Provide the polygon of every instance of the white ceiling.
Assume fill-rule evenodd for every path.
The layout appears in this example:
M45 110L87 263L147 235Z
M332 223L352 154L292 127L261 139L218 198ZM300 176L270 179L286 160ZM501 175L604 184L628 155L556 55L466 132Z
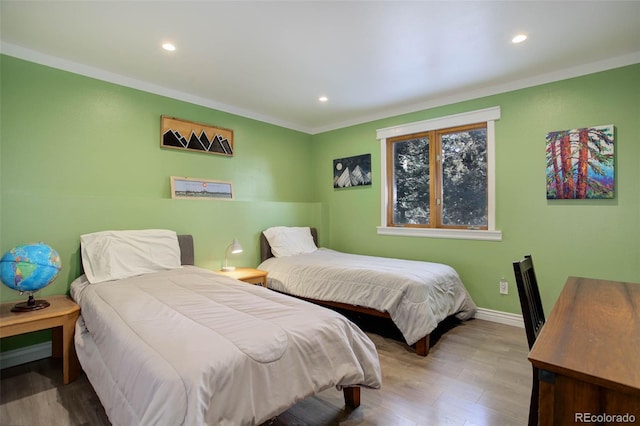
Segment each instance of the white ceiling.
M163 1L1 1L1 36L3 53L303 131L311 134L384 117L640 62L640 1L632 1L384 1ZM520 31L530 38L520 45L511 44L511 38ZM161 49L162 42L171 41L178 47L172 54ZM322 94L330 99L325 104L317 101Z

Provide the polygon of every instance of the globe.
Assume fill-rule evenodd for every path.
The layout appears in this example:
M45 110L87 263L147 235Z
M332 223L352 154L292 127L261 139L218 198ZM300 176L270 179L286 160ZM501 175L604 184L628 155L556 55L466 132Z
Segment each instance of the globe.
M0 280L8 287L21 293L29 291L29 298L27 302L17 304L12 311L27 311L46 307L50 304L43 300L37 300L33 299L33 293L45 287L55 280L61 268L60 256L54 249L42 242L18 245L6 252L0 260Z

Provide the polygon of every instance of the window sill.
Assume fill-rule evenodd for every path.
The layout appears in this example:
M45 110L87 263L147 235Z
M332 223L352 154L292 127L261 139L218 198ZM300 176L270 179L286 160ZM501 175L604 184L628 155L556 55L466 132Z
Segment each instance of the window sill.
M379 226L377 230L378 235L406 236L411 237L441 238L452 239L480 240L491 241L502 241L502 232L498 230L479 230L457 229L416 228L388 227Z

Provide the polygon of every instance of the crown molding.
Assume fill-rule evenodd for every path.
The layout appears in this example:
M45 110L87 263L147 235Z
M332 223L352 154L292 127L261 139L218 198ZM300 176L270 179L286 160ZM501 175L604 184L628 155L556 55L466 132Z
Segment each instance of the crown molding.
M67 60L5 42L0 42L0 53L54 68L155 94L225 112L312 135L419 111L451 104L526 88L640 63L640 51L617 57L565 69L507 83L435 98L427 101L363 116L354 119L313 128L212 100L150 83L79 63Z

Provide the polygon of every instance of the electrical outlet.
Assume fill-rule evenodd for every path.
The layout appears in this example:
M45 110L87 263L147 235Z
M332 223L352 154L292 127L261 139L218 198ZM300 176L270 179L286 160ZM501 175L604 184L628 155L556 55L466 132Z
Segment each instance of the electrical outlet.
M500 294L504 294L504 295L508 294L508 281L507 281L503 278L502 278L499 283L499 288Z

